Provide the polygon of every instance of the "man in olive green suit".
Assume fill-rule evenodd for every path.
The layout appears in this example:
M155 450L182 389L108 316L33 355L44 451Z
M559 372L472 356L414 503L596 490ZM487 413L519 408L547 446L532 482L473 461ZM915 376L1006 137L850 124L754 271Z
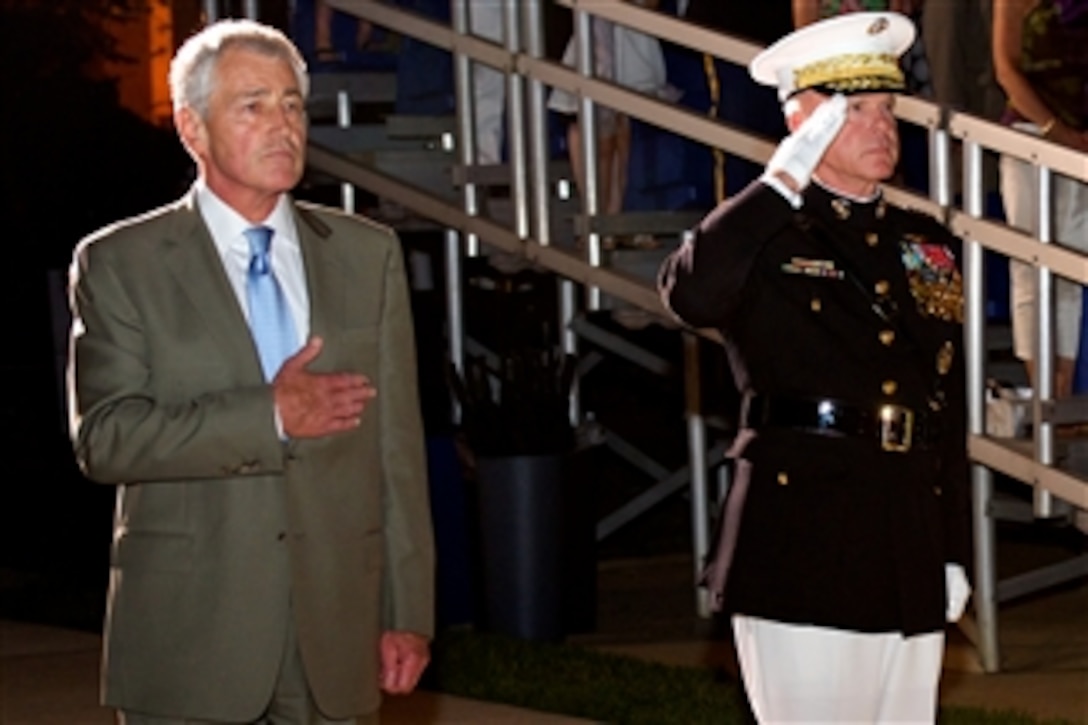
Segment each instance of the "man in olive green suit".
M224 21L202 31L179 50L171 68L176 128L201 173L190 194L174 204L103 230L78 245L72 270L73 329L70 378L72 433L78 460L90 479L118 487L104 658L103 698L128 725L179 723L376 723L381 691L400 694L412 690L427 662L433 623L433 548L416 386L412 323L400 248L393 232L364 220L292 201L288 194L303 174L307 72L294 46L280 32L249 21ZM269 366L261 302L250 296L254 273L271 282L281 318L274 334L293 343ZM264 256L246 250L255 228L265 235Z

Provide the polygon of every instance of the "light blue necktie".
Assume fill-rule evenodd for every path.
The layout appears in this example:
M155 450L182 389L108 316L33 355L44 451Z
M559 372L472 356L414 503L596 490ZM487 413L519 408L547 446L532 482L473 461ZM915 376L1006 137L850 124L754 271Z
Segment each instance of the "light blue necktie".
M283 292L271 268L270 247L273 230L267 226L248 228L244 233L250 247L250 261L247 274L247 299L250 327L266 380L272 381L283 362L297 350L298 344L295 326Z

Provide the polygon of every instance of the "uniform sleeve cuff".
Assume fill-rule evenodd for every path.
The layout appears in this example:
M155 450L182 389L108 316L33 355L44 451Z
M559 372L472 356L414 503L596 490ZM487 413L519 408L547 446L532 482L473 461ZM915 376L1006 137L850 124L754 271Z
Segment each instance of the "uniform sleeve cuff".
M761 182L775 191L787 201L795 209L801 208L802 204L802 199L801 195L791 189L779 178L775 175L770 173L764 173L760 178Z

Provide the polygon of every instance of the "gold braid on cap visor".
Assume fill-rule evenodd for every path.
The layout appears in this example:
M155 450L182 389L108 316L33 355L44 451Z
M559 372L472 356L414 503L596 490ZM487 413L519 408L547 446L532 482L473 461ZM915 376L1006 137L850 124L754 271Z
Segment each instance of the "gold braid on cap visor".
M901 90L905 88L904 75L899 66L897 56L890 54L848 54L818 61L794 70L795 92L815 87L825 87L842 93L887 90Z

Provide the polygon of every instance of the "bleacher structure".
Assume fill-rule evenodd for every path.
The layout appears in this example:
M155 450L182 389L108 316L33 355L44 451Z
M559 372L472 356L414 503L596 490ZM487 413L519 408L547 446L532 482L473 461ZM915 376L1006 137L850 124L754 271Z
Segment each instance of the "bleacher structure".
M657 374L676 374L669 362L636 344L606 318L631 311L675 331L682 349L689 462L679 470L669 470L615 437L609 446L655 478L658 482L596 525L600 540L667 497L685 491L691 503L694 560L697 566L709 550L712 518L729 479L723 455L729 437L704 410L705 371L700 371L701 348L720 342L715 331L682 329L670 320L653 286L657 265L709 207L698 189L684 189L683 178L657 179L659 208L636 204L630 212L610 217L597 213L595 138L586 133L582 153L587 177L583 203L577 202L566 161L557 161L544 98L548 88L560 87L579 95L581 127L590 128L599 105L623 111L675 155L689 147L712 148L762 164L770 157L774 142L710 118L696 109L668 103L593 77L588 57L590 20L595 15L659 38L670 47L746 65L760 47L621 0L554 0L571 11L581 53L575 69L544 57L542 0L496 0L493 12L505 13L506 37L502 45L469 34L467 0L448 3L449 17L418 12L418 3L371 0L329 0L333 6L448 57L452 106L420 117L393 115L374 125L352 123L351 110L370 95L393 94L387 78L369 83L349 73L315 78L309 171L341 182L345 207L354 211L354 187L380 198L391 225L426 225L442 233L448 343L451 360L459 367L466 356L463 273L466 258L487 256L552 272L561 280L559 322L562 348L593 363L592 355L614 354ZM1054 399L1052 292L1054 275L1088 284L1088 256L1051 242L1049 187L1055 173L1088 182L1088 159L1085 155L919 98L902 97L895 108L902 124L921 128L928 138L928 194L892 185L885 190L892 203L917 209L947 223L962 239L967 311L965 330L969 392L968 408L976 563L973 613L962 626L975 644L985 671L1000 670L997 622L999 603L1088 575L1088 554L999 582L996 573L996 519L1071 523L1074 508L1088 509L1088 467L1075 441L1056 436L1058 425L1088 420L1088 398ZM1037 377L1030 400L1030 438L987 435L987 388L989 380L1023 373L992 353L1007 344L1007 329L994 321L987 290L995 260L1022 259L1037 269ZM1038 172L1040 217L1032 234L1014 230L988 209L982 171L984 157L1003 153L1031 162ZM474 163L472 65L481 62L504 72L506 80L506 164L489 168ZM663 243L658 250L609 250L602 240L633 231L650 232ZM995 475L1017 482L1025 496L1007 498L995 493ZM583 415L576 385L570 407L573 420ZM693 579L696 606L705 616L708 607ZM952 178L953 154L962 161L963 180Z

